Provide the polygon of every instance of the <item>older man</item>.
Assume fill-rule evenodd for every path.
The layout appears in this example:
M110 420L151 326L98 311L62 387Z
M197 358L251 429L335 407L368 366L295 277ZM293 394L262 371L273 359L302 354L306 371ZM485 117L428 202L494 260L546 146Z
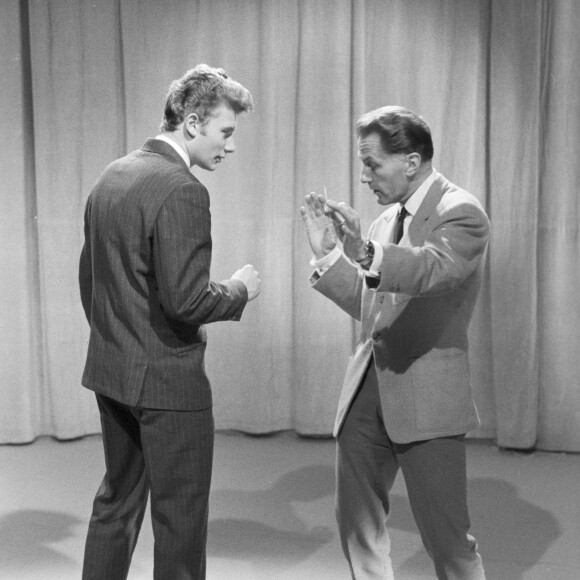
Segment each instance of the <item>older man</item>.
M389 493L400 468L404 477L412 512L439 579L483 580L485 574L475 540L468 532L470 525L467 506L465 433L479 424L470 386L467 329L478 293L489 230L487 216L476 198L447 180L432 168L433 147L430 129L421 117L402 107L389 106L364 114L357 124L359 156L363 166L361 180L369 186L380 205L391 205L373 223L365 240L361 234L359 216L349 205L309 194L301 210L314 256L312 286L361 323L361 334L347 368L335 426L337 441L337 487L336 510L342 545L354 580L394 579L386 524L390 509ZM342 240L342 252L336 245Z

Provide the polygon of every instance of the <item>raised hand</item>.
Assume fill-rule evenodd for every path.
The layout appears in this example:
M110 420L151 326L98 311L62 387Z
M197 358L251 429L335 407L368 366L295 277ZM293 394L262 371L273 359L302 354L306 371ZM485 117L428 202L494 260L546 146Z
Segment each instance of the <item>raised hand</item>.
M343 202L337 202L326 198L323 209L327 215L331 215L337 231L343 244L344 253L350 258L356 261L364 259L366 254L364 247L365 243L361 235L360 218L357 212L347 204Z
M333 217L325 212L324 204L326 200L323 196L316 196L313 192L305 196L305 205L300 208L301 213L305 226L311 248L317 260L330 253L336 246L338 241L338 237Z

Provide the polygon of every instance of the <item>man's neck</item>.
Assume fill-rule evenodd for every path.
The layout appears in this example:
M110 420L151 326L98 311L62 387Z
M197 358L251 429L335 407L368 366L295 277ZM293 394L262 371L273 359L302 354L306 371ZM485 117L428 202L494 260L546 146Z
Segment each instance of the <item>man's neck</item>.
M428 178L433 172L432 164L430 162L427 164L423 164L418 171L415 176L410 185L409 192L404 201L406 202L421 186Z
M183 137L182 133L178 130L174 131L164 131L159 135L165 139L171 142L181 155L184 159L187 159L186 163L191 167L191 162Z

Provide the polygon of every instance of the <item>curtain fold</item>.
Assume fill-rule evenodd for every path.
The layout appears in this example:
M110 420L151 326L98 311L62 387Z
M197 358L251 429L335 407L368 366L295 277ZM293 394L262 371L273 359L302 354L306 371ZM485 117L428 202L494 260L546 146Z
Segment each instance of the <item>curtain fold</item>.
M542 2L531 3L521 0L507 4L499 0L492 3L490 94L490 216L492 223L492 235L490 243L493 358L497 416L497 436L499 444L508 447L532 447L536 441L539 382L538 372L540 355L538 342L537 233L539 210L538 206L540 158L540 82Z
M0 356L0 442L16 442L31 440L38 432L43 405L41 344L42 338L39 279L37 211L37 196L35 176L31 77L29 20L27 6L17 0L3 2L0 8L0 53L2 57L3 81L0 85L0 133L3 137L3 153L0 158L2 209L0 213L0 230L2 237L2 249L0 253L0 268L3 278L0 288L0 334L2 338Z
M89 336L77 289L77 261L81 249L84 204L93 184L106 165L158 133L168 83L199 62L221 67L253 91L256 113L238 118L235 153L214 173L194 171L210 191L214 247L212 278L222 280L248 262L261 271L263 294L247 307L241 322L208 325L207 369L213 384L216 427L259 433L291 428L304 435L329 435L348 357L357 333L357 324L309 287L310 253L299 212L305 194L314 190L353 204L361 213L364 230L381 210L359 178L354 122L361 113L386 104L402 104L422 114L433 129L436 169L480 199L492 219L492 234L483 289L470 330L473 388L483 425L471 436L496 438L499 446L580 451L580 345L578 288L580 284L578 170L580 120L579 8L574 0L528 0L465 2L458 0L174 0L162 3L154 0L10 0L0 3L0 43L4 81L0 87L0 123L5 137L0 188L4 210L0 216L4 243L0 256L4 280L1 286L0 442L27 442L42 434L66 439L100 431L93 395L79 385Z
M580 166L578 162L580 126L580 42L577 32L580 26L580 12L574 0L567 0L554 3L545 2L543 17L542 102L541 109L539 194L538 205L540 217L538 224L538 297L539 345L542 355L539 367L538 428L537 445L543 449L554 450L580 450L580 314L578 292L580 285L580 205L578 191L580 180Z

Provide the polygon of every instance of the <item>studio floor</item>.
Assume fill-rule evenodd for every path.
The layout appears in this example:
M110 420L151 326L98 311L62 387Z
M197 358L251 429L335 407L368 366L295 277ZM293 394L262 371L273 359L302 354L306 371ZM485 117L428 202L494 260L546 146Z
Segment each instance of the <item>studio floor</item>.
M334 441L304 439L287 432L258 438L235 433L217 433L208 546L208 580L349 580L348 568L341 553L333 511L334 477ZM580 454L540 453L523 454L501 451L488 442L470 440L468 444L469 497L473 533L478 540L489 580L578 580L580 576ZM80 580L85 532L94 495L104 471L100 436L66 442L44 437L29 445L0 445L0 579L5 580ZM393 491L393 512L390 522L396 579L413 580L434 578L431 565L423 549L407 501L404 483L399 475ZM129 580L152 579L152 532L147 516L133 560Z

